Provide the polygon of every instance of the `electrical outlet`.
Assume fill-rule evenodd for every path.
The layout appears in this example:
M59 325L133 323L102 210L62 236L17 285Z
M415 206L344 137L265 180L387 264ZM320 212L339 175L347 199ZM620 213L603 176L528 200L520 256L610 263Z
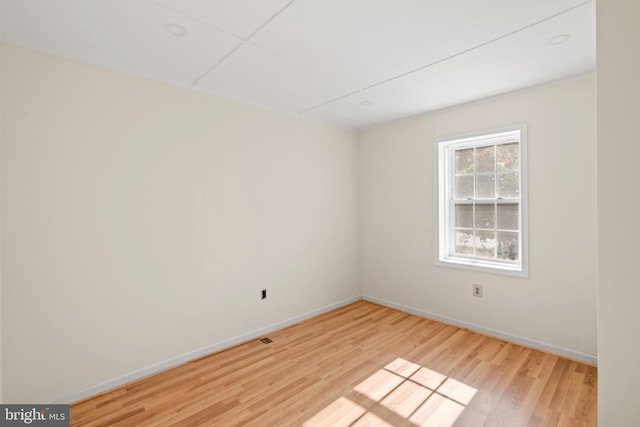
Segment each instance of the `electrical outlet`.
M267 290L265 289L264 288L261 292L261 299L263 300L267 298Z
M472 287L472 294L473 296L481 298L483 294L483 286L479 284L473 284Z

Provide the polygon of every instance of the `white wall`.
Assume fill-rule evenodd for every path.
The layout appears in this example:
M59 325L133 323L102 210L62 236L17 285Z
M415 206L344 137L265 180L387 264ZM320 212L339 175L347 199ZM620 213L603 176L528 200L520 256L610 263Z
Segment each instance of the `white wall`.
M640 44L640 35L637 19L640 14L640 2L633 0L597 0L597 39L598 63L597 86L598 168L598 301L599 410L599 426L629 426L638 424L637 398L640 381L640 345L638 341L640 288L638 268L640 229L632 225L640 218L640 139L638 135L638 121L640 110L640 55L636 47Z
M4 390L3 373L4 369L3 364L3 310L2 295L3 291L2 282L2 256L1 252L2 248L1 241L2 229L1 225L2 203L2 164L1 159L2 153L1 146L2 148L3 127L2 110L0 107L0 403L4 403L4 399L3 388ZM0 50L0 94L2 93L3 85L2 87L5 55L2 54L2 50Z
M588 360L596 356L596 160L594 78L589 77L521 92L368 130L361 134L360 143L359 201L360 233L360 282L363 295L499 332L506 335L540 343ZM434 265L434 137L499 127L520 122L528 123L529 207L530 275L528 279L442 267ZM484 298L471 297L473 283L484 284Z
M7 45L1 45L3 79L0 93L2 120L2 259L4 367L4 396L7 402L37 402L57 398L86 387L359 295L357 286L356 135L352 132L308 122L137 77ZM259 301L261 288L268 288L267 301Z

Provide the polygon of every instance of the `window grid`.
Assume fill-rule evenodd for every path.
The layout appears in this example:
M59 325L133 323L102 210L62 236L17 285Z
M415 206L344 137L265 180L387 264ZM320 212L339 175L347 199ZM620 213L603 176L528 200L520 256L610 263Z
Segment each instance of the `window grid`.
M517 230L498 227L498 204L506 203L519 205L520 198L503 198L499 196L500 175L513 174L511 170L501 171L498 166L498 145L520 144L515 140L497 144L481 145L450 150L455 180L452 180L451 200L454 223L452 241L452 254L464 257L476 258L499 259L503 262L518 263L521 250L517 251L518 255L516 259L511 259L499 256L498 233L509 233L518 235L517 239L520 243L520 234ZM458 168L457 161L457 151L472 150L473 167L472 172L461 173L457 172ZM456 212L456 207L462 205L471 205L472 227L458 226L455 218ZM493 208L492 228L478 227L477 206L489 206ZM469 247L474 252L470 254L456 251L457 241L456 233L460 232L470 232L473 242ZM473 197L457 198L458 191L456 187L459 177L468 177L472 178ZM478 177L493 177L493 197L484 197L478 194ZM491 149L492 164L492 171L480 171L478 150L484 150ZM494 243L488 248L479 247L477 240L482 240L484 234L484 240L490 239Z
M492 233L492 239L496 240L499 233L508 233L517 234L516 230L498 227L497 225L493 228L481 227L476 226L477 222L476 210L476 206L480 205L493 207L493 223L497 224L497 207L498 203L477 203L474 202L466 204L472 206L472 227L454 226L454 231L470 232L475 236L478 231L485 233ZM473 257L494 258L498 258L498 245L493 245L493 248L491 256L485 256L478 254L477 246L473 245ZM512 260L505 258L499 258L507 262L511 261L516 262L519 258ZM456 255L464 256L464 253L456 253ZM461 205L466 203L457 203L455 205ZM508 204L514 204L511 200Z

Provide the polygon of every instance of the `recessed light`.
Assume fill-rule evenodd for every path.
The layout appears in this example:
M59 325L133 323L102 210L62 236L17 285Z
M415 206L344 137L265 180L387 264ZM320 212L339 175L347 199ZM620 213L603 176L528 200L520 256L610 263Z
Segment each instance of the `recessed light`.
M360 104L364 106L371 106L373 103L373 101L369 100L362 100Z
M552 46L559 45L565 42L570 39L571 35L569 34L562 34L554 37L548 40L547 44Z
M178 37L183 36L187 34L187 30L182 26L177 24L171 23L164 25L164 29L171 34Z

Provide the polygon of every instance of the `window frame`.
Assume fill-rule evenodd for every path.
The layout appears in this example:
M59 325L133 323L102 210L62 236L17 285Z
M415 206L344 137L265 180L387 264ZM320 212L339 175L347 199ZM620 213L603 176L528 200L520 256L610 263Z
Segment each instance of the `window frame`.
M435 173L434 179L435 185L435 265L523 277L529 277L528 242L528 187L527 164L527 123L522 123L503 127L482 130L469 133L436 137L434 145ZM485 146L496 146L507 137L509 133L519 132L520 140L520 166L519 170L520 176L519 220L520 228L520 262L450 254L450 246L455 243L455 204L452 196L455 177L455 156L451 154L457 149ZM485 201L489 203L513 203L513 199L500 199L497 195L492 199L475 198L469 201L472 205L474 201ZM493 228L497 231L497 223ZM499 175L497 169L494 174Z

